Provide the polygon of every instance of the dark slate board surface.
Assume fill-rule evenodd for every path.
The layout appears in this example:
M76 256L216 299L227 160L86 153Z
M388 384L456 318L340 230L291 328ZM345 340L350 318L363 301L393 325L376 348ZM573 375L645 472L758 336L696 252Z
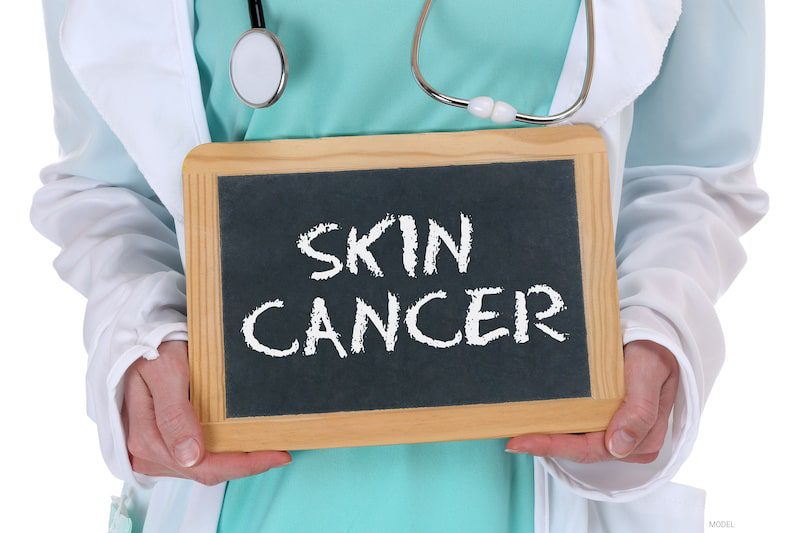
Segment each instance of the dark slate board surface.
M219 178L219 190L227 417L237 417L503 402L591 396L584 320L573 162L568 160L478 165ZM385 276L372 277L361 262L357 276L345 269L330 280L310 280L310 274L330 267L301 253L296 244L298 236L321 222L336 222L341 229L321 235L312 242L315 249L334 254L345 263L347 236L352 226L362 235L387 214L415 216L419 235L417 277L410 279L402 265L402 237L397 221L370 248ZM464 290L482 287L504 287L504 293L485 297L483 309L499 311L499 318L481 323L481 333L506 326L511 334L484 346L460 345L445 349L432 348L410 339L404 321L405 309L428 292L447 290L447 300L434 300L420 311L419 326L429 336L446 340L462 329L470 298ZM357 296L368 303L386 320L388 290L399 296L401 310L396 351L387 354L383 340L370 322L365 339L365 354L349 353ZM474 233L468 272L459 274L454 256L442 244L435 276L421 274L430 218L435 220L459 240L461 212L471 217ZM567 309L543 322L570 337L559 343L534 327L535 313L549 308L550 300L545 294L528 297L529 342L521 344L514 341L514 293L538 284L547 284L562 295ZM316 355L302 355L313 298L325 298L332 323L349 355L341 359L330 341L320 339ZM255 336L266 345L285 349L297 338L301 350L289 357L273 358L248 348L241 330L243 318L267 300L283 299L285 308L265 310L256 323Z

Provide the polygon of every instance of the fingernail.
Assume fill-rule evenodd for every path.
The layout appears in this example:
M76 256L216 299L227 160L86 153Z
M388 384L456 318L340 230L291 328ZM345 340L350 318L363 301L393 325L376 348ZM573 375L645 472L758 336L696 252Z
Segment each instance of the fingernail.
M190 467L195 465L199 459L200 451L199 445L195 439L191 438L186 438L175 445L173 449L173 455L179 464L184 467Z
M525 451L508 447L510 448L506 448L505 451L506 452L514 454L523 454L527 453Z
M292 461L291 457L276 465L276 467L282 467L287 465L291 463Z
M625 458L633 451L635 444L635 438L631 435L623 430L619 430L613 434L609 442L609 452L617 458Z

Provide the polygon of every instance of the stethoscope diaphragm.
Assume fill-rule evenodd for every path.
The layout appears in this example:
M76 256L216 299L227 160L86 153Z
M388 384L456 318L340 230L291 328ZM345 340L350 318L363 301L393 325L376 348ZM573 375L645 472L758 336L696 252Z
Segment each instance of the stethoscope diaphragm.
M285 86L288 70L288 65L283 45L275 34L264 28L253 28L243 33L232 49L230 60L230 80L235 93L240 100L247 105L254 108L263 108L274 104L282 94Z

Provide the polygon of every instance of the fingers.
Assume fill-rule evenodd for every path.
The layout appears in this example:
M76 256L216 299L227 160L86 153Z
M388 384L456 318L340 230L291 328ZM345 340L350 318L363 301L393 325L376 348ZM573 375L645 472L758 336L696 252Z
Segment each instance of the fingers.
M613 458L607 450L604 444L604 432L593 432L582 434L559 434L553 435L537 434L518 436L509 440L506 450L513 453L527 453L538 456L549 456L558 457L581 463L589 463L609 460Z
M534 434L515 437L509 440L506 451L513 453L525 453L542 457L556 457L580 463L592 463L616 459L608 451L605 444L605 432L593 432L582 434L560 434L552 435ZM657 459L658 453L641 453L637 452L621 460L630 463L649 463Z
M656 453L661 446L666 430L669 413L673 405L677 386L677 364L669 351L654 343L646 341L637 341L626 346L625 354L626 394L622 404L613 417L606 432L606 446L611 455L620 459L628 457L636 451L652 431L654 436L649 443L651 449L642 450L647 453ZM669 381L670 387L665 389Z
M272 468L276 468L288 465L291 461L291 456L287 452L279 451L265 451L261 452L223 453L207 453L202 462L194 467L179 470L183 477L187 477L206 485L215 485L224 481L260 474Z
M186 477L160 463L146 460L139 457L131 456L131 465L134 472L154 477Z
M135 472L150 476L161 477L177 477L190 479L206 485L211 486L230 480L259 474L271 469L287 465L291 462L291 458L287 452L264 452L207 454L202 462L196 466L188 469L180 468L173 469L161 463L133 456L131 460L132 467Z

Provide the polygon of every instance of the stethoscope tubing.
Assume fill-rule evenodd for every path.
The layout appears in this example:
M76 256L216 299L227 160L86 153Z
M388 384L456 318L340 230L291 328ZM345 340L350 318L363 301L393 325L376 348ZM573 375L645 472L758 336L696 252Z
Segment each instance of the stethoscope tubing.
M584 104L587 99L591 85L594 71L595 51L595 30L593 4L593 0L585 0L585 15L587 42L587 59L583 85L580 93L574 103L566 109L558 113L544 116L531 115L517 112L514 119L519 122L538 125L550 125L561 122L575 114ZM419 51L421 38L424 28L433 0L426 0L419 18L415 32L411 56L412 71L417 82L424 92L437 101L447 105L468 109L470 101L465 99L448 95L436 90L424 77L419 66Z
M261 0L248 0L249 11L252 29L265 29L266 25L263 7Z

